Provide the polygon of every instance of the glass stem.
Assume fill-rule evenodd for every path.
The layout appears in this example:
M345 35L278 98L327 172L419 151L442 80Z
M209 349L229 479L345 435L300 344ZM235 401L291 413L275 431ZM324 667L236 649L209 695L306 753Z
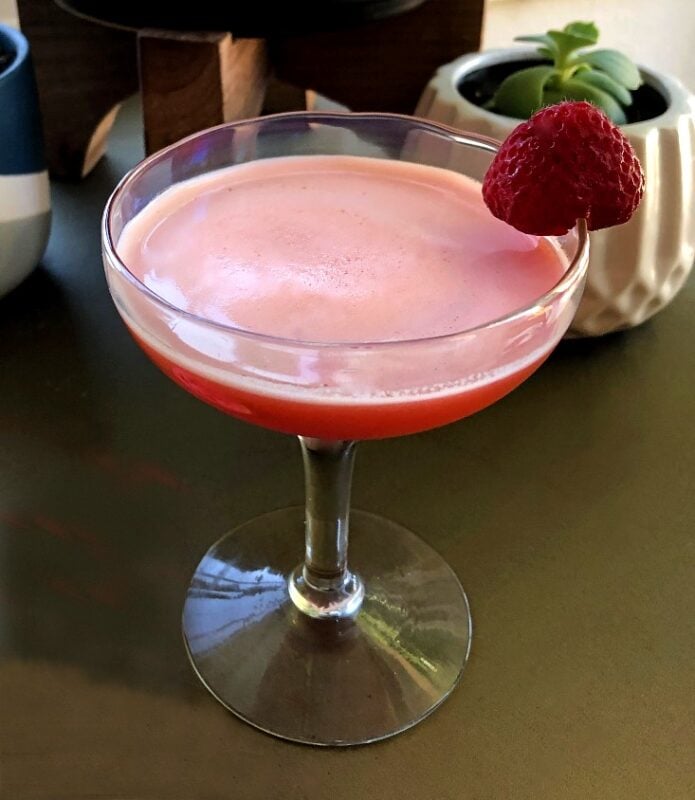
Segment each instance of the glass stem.
M303 437L299 437L304 463L306 500L305 521L305 563L295 570L290 580L290 594L295 605L304 613L312 617L337 619L353 617L360 608L364 594L362 582L347 569L347 555L351 485L356 443L352 441L332 441Z

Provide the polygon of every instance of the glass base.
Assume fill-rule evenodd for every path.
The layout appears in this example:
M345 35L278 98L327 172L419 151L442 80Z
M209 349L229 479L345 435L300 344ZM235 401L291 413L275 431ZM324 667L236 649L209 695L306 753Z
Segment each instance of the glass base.
M454 572L434 550L409 530L376 515L353 510L350 517L349 565L365 584L365 597L355 619L313 619L298 611L290 599L287 581L302 557L303 508L290 508L252 519L217 542L200 562L188 590L183 615L183 634L191 662L204 685L223 705L249 723L266 732L285 739L317 745L353 745L382 739L408 729L434 710L456 686L470 650L472 628L468 601Z

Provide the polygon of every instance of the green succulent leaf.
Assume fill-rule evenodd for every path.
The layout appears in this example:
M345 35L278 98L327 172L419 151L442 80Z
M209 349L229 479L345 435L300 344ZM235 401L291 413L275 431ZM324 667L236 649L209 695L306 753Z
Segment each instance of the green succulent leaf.
M544 105L543 91L546 84L554 72L554 67L542 65L527 68L508 76L499 86L494 96L492 105L494 109L509 116L523 119L527 118Z
M588 69L577 71L573 78L574 82L581 82L592 86L610 94L623 106L630 106L633 101L631 93L621 84L616 81L606 73Z
M575 100L579 101L583 100L592 103L604 111L615 124L623 124L628 120L621 106L611 94L587 83L576 79L571 79L564 82L561 88L554 90L553 94L557 93L562 99ZM546 102L549 100L546 92ZM556 99L549 102L558 102Z
M554 105L562 102L568 99L566 95L560 90L554 89L547 89L544 93L544 105L547 106Z
M584 46L593 45L597 43L599 36L599 30L593 22L588 22L576 21L566 25L563 32L571 35L578 39L580 38L584 40Z
M555 52L548 47L544 46L539 46L537 49L538 54L552 61L554 60L555 56Z
M554 40L548 34L541 34L537 35L528 35L515 37L515 41L522 42L534 43L538 45L537 52L543 57L555 62L561 57L561 55Z
M582 54L582 61L603 72L628 89L635 90L643 83L637 66L625 55L615 50L602 49L592 51Z
M536 35L528 35L518 36L514 38L514 41L537 43L542 44L550 48L554 48L555 44L552 38L547 34L540 34Z
M599 32L595 24L589 21L573 21L560 30L550 30L543 34L517 36L516 41L531 42L537 45L538 55L552 62L552 66L543 65L524 68L508 76L499 86L494 96L485 107L512 117L527 118L541 107L567 100L586 100L598 106L617 124L624 124L627 120L623 107L631 106L633 99L630 91L638 88L642 82L638 68L628 57L617 51L605 49L586 51L599 40Z
M571 52L592 43L583 38L563 31L549 30L548 35L555 44L558 50L568 56Z

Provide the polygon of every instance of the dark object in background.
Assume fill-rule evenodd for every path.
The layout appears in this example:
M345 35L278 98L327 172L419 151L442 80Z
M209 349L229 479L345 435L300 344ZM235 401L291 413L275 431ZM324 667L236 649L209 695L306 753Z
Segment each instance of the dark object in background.
M78 178L88 173L104 152L106 138L121 101L140 86L143 99L146 148L149 153L205 127L266 112L298 110L311 106L315 91L355 111L413 112L426 82L439 66L480 47L484 0L284 0L253 0L243 5L233 0L218 8L211 0L198 0L183 11L172 4L105 0L18 0L20 23L33 45L50 170L54 176ZM112 27L116 13L122 22L152 22L158 27L134 32ZM68 7L112 19L108 27L64 10ZM218 26L244 22L245 13L245 26L221 33ZM161 26L178 24L186 30L164 31ZM218 32L200 31L207 24Z
M96 21L137 30L148 28L171 31L231 32L240 37L266 37L270 35L338 29L392 16L417 7L428 0L257 0L250 2L207 0L198 0L194 3L177 5L169 0L150 2L134 0L57 0L58 4L75 13Z
M108 133L122 101L137 91L138 85L136 40L131 32L111 29L82 20L68 13L49 0L17 0L21 28L31 44L43 124L45 151L50 173L54 177L79 179L88 174L104 153Z

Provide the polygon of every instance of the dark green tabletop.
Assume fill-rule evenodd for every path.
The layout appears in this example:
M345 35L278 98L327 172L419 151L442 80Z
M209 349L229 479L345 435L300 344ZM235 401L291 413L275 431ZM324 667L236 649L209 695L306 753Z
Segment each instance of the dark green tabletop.
M239 721L210 698L188 665L179 630L184 590L199 557L222 532L261 512L303 501L299 450L292 438L244 425L202 405L162 377L132 342L111 304L101 269L99 234L100 212L117 179L142 156L137 109L132 104L117 125L108 158L82 184L54 186L54 231L41 269L0 303L0 797L4 799L214 800L267 798L333 800L692 800L695 796L695 520L694 330L695 285L691 282L670 307L640 329L599 340L564 342L538 374L502 402L471 419L421 435L361 445L354 490L355 505L393 518L418 532L449 560L469 593L474 617L473 650L462 683L440 710L412 730L384 743L348 750L319 750L274 740Z

